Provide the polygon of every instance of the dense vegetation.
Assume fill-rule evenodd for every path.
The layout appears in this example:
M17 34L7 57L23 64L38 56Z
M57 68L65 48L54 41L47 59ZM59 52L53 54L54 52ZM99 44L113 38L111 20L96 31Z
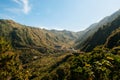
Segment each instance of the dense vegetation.
M114 55L114 50L105 49L101 49L101 47L96 47L92 52L79 55L80 56L74 56L74 55L68 58L67 62L66 62L63 64L62 64L48 75L44 77L43 76L43 80L119 80L120 78L120 55ZM120 53L120 52L115 53L117 54ZM119 48L120 50L120 47Z
M108 37L106 42L105 45L107 48L112 48L116 46L119 46L120 44L120 28L112 32L112 34Z
M11 46L9 42L8 42L3 38L0 37L0 80L28 80L29 75L30 75L28 70L26 68L25 70L23 69L21 61L19 59L19 54L13 51Z

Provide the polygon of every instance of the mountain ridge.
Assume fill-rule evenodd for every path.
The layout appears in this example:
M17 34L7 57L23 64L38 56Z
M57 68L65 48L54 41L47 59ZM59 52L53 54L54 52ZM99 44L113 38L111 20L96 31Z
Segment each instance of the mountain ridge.
M4 19L0 20L0 29L2 30L1 32L1 36L4 37L11 42L13 47L18 48L34 48L32 47L37 48L38 46L38 48L40 47L45 48L45 47L49 49L49 48L52 49L50 48L55 48L55 46L61 46L62 49L62 47L64 48L68 48L72 46L73 44L74 46L74 42L78 37L79 33L77 33L69 31L63 30L64 31L50 30L38 28L22 25L13 21L14 20L2 20Z
M82 36L77 40L76 41L76 46L75 46L78 50L78 48L83 51L91 51L95 46L99 45L103 45L101 44L105 43L106 40L109 34L116 29L120 27L120 19L119 21L120 17L120 10L119 10L110 16L108 16L103 19L98 23L93 24L88 28L86 30ZM107 31L105 32L101 31L103 30ZM90 47L92 46L90 45L94 45L94 47ZM104 40L100 40L102 39L102 36ZM99 35L97 34L99 31ZM96 37L97 40L95 40ZM94 37L94 41L93 39ZM102 42L99 42L100 41ZM89 49L90 48L92 49Z

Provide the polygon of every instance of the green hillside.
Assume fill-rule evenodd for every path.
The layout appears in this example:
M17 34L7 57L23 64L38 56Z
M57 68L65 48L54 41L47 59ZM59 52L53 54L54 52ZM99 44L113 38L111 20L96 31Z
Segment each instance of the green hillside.
M112 48L118 46L120 46L120 28L118 29L113 32L112 33L108 38L105 44L106 47L108 48Z
M3 20L1 19L0 21L1 35L3 37L6 39L10 40L10 41L12 45L15 49L22 49L20 50L27 49L34 49L41 52L41 53L44 52L44 49L52 49L57 48L54 46L61 46L61 48L68 48L73 45L74 45L74 41L78 38L78 33L68 31L62 30L64 31L50 30L42 29L28 26L22 25L11 20Z

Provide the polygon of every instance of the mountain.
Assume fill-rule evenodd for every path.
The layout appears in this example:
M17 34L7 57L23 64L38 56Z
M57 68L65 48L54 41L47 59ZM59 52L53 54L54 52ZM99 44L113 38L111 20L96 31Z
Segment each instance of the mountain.
M57 48L55 47L68 48L73 47L77 49L79 49L83 51L90 51L95 47L99 45L103 45L106 41L106 40L111 33L116 29L120 27L120 10L119 10L110 16L108 16L103 19L98 23L95 23L93 24L85 30L83 31L77 32L73 32L65 30L60 31L56 30L49 30L37 28L29 26L22 25L11 20L5 20L1 19L0 22L0 26L2 34L0 35L2 36L9 40L14 48L25 48L40 49L41 52L41 50L40 48L48 49Z
M84 34L77 40L76 41L76 46L75 46L78 50L78 48L83 51L89 51L93 50L93 48L99 45L103 45L106 41L106 40L108 37L112 32L113 31L118 28L120 27L120 10L116 12L110 16L106 17L98 23L96 23L92 25L84 31Z
M60 46L66 48L67 48L71 47L74 43L74 42L78 37L79 33L72 32L64 30L63 31L51 30L42 29L28 26L22 25L13 21L14 20L5 20L1 19L0 22L0 24L1 36L4 37L11 42L11 43L14 48L25 49L23 48L28 49L26 48L37 49L43 48L46 49L44 48L51 49L56 47L54 46Z
M77 32L73 32L64 30L60 31L54 30L48 30L22 25L11 20L5 20L1 19L0 22L0 69L0 80L81 80L119 80L120 78L120 11L119 11L114 14L110 16L105 18L101 21L98 23L92 24L90 27L83 31ZM76 46L78 50L79 49L87 52L74 51L73 47ZM73 50L71 51L66 51L68 50ZM101 45L103 46L98 46ZM46 54L49 53L51 54Z
M23 80L80 80L78 79L85 80L119 80L120 78L120 73L119 75L120 69L120 48L119 44L120 40L120 30L119 28L115 30L111 34L107 39L106 43L104 45L109 48L109 44L110 46L111 44L113 49L108 49L100 47L96 47L95 49L88 53L80 53L76 55L71 53L61 54L50 54L41 56L37 54L38 55L32 54L32 55L28 53L26 54L24 53L23 57L19 56L20 55L18 51L12 52L11 47L9 44L8 39L7 41L1 38L0 39L0 43L2 50L0 54L0 67L1 65L0 74L0 79L3 80L14 80L18 79ZM115 49L117 46L118 50L116 53ZM21 63L21 60L23 61L25 61ZM25 62L26 60L28 62ZM115 44L114 42L115 40ZM15 54L16 53L18 54ZM30 55L32 56L29 56Z

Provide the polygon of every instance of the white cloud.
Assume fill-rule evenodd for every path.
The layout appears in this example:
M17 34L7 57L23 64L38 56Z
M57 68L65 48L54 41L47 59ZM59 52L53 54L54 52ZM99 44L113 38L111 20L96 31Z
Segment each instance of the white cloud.
M31 7L29 3L29 0L13 0L14 2L20 5L20 7L23 7L19 9L18 7L17 9L25 13L26 14L28 14L31 9ZM18 12L19 12L19 11L18 10Z
M28 13L31 9L31 7L29 5L29 1L27 0L21 0L23 3L23 9L24 13Z

